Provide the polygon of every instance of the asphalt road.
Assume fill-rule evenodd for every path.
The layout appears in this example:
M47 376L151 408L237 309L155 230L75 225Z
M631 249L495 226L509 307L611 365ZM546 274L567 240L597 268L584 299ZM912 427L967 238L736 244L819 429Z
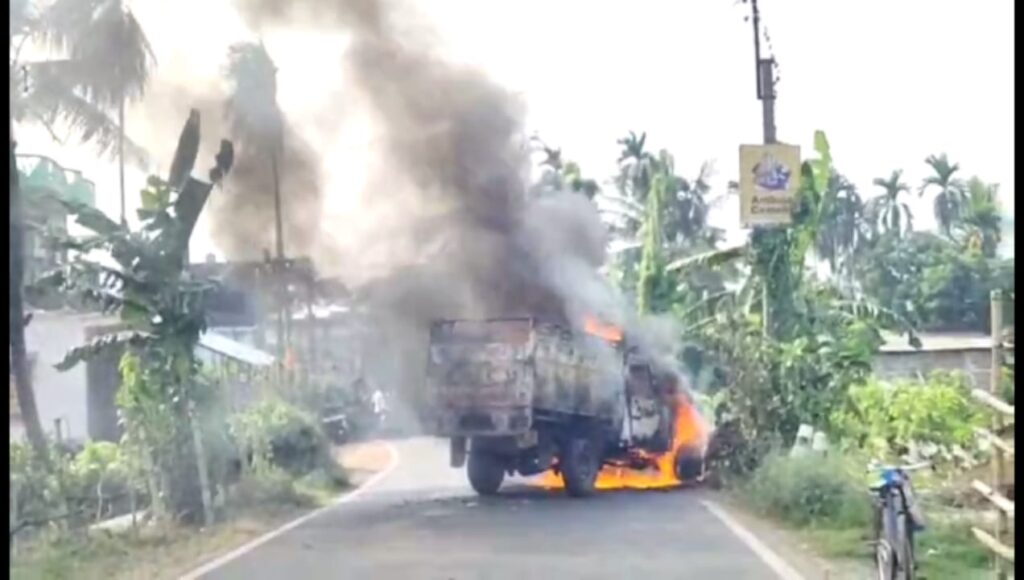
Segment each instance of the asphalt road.
M199 576L205 580L354 579L409 580L536 579L781 579L744 541L703 503L705 493L699 489L637 492L609 492L585 499L570 499L557 492L540 491L517 482L506 482L500 497L478 498L466 484L464 472L447 467L447 448L444 442L422 439L395 443L399 458L394 468L351 501L325 510L299 525Z

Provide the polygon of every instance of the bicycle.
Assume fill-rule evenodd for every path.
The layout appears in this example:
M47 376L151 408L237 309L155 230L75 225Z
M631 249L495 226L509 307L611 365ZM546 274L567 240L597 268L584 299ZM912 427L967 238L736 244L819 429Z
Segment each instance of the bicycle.
M914 535L924 530L923 518L916 508L909 472L931 466L930 462L898 466L886 466L873 463L869 465L869 471L880 471L880 479L870 489L875 497L874 506L874 527L875 561L879 580L914 580L916 565L914 549Z

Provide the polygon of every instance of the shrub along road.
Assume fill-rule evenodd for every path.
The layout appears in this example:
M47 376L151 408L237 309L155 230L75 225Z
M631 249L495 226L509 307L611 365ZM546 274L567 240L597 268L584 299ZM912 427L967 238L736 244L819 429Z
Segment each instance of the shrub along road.
M706 578L798 580L817 576L805 570L796 571L713 503L704 490L684 490L604 493L584 500L572 500L556 492L541 491L515 481L506 483L499 498L478 498L469 488L462 470L447 468L447 448L443 441L417 439L396 443L396 460L392 467L343 504L324 509L259 544L246 546L191 576L208 580L252 580L290 578L467 579L578 578Z

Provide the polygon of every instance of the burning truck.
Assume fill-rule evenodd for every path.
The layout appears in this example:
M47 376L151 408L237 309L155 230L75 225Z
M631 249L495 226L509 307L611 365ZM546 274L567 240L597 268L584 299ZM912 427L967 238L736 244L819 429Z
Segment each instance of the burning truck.
M547 488L563 488L571 497L589 496L595 489L668 487L700 478L708 429L674 372L662 368L631 345L621 329L588 318L579 331L530 317L477 320L442 320L431 323L427 379L431 402L427 426L438 436L449 438L451 467L466 467L469 482L480 495L496 494L507 475L540 476L535 482Z

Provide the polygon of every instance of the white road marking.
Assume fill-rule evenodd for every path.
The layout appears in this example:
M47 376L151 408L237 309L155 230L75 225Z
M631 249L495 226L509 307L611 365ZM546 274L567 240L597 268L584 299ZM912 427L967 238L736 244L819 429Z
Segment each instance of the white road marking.
M388 465L357 488L348 493L343 495L332 503L302 516L245 544L240 547L209 562L180 577L179 580L196 580L218 568L257 548L269 541L339 505L351 502L375 485L393 471L399 465L399 456L397 451L391 443L384 442L391 458Z
M751 532L745 528L715 503L709 500L701 500L705 508L726 525L729 530L741 540L770 568L774 571L780 580L804 580L804 577L761 541Z

